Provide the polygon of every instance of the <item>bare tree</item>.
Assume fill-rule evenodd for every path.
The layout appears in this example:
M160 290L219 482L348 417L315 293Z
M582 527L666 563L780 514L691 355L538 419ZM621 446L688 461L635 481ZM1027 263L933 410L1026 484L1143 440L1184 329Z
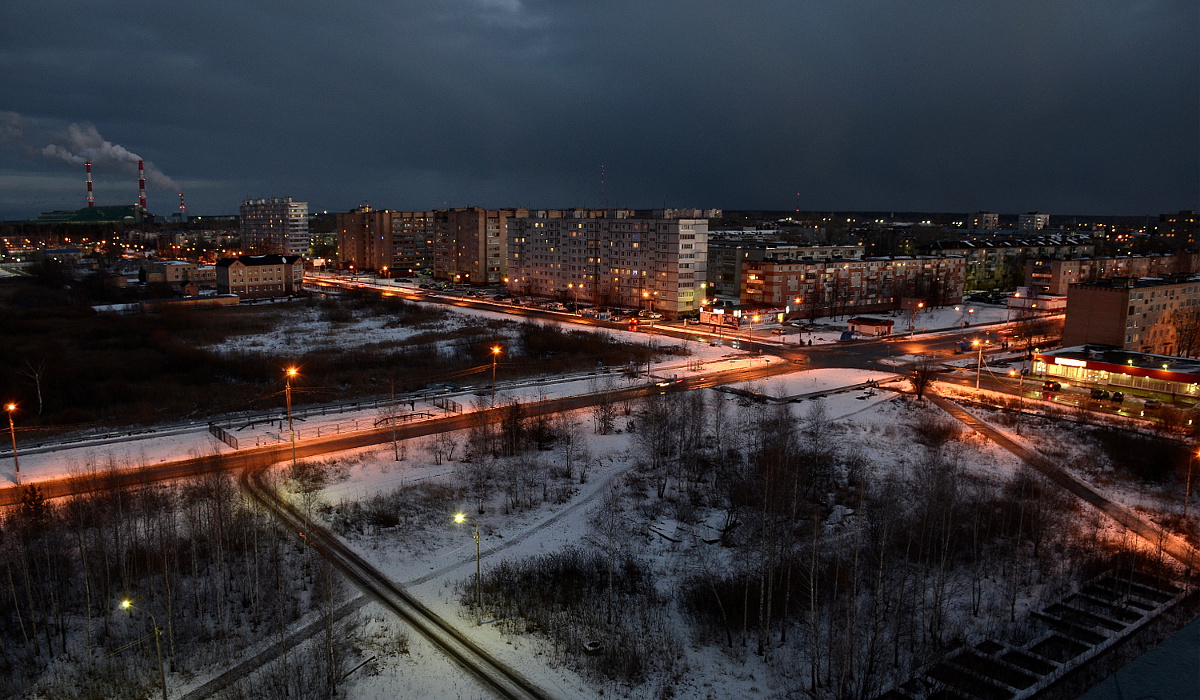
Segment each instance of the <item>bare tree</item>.
M1183 357L1196 357L1200 351L1200 308L1179 309L1171 312L1168 318L1168 322L1172 328L1175 336L1176 354Z
M909 377L912 384L915 396L919 399L922 399L925 392L933 381L936 376L938 368L938 364L934 359L923 356L909 366Z
M38 361L36 366L27 359L25 362L26 369L18 371L22 374L30 378L33 382L35 386L38 406L38 415L41 415L43 411L42 377L46 368L46 361L43 359Z

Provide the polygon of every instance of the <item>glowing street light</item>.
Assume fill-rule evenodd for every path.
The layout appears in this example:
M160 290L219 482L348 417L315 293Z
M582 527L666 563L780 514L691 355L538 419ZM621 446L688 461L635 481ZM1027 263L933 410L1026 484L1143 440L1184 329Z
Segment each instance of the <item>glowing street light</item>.
M577 285L573 283L568 283L568 288L574 290L574 303L575 305L573 310L576 315L579 315L579 301L578 303L579 288L583 285L581 284Z
M924 308L924 302L919 302L911 309L910 318L910 339L915 335L915 317L918 311Z
M167 690L162 656L160 639L161 631L152 613L147 610L142 610L150 617L154 631L158 664L160 675L160 680L162 696L163 700L167 700ZM124 610L130 611L135 607L130 600L126 599L120 603L120 607Z
M292 397L291 382L294 377L298 376L298 369L294 367L288 367L285 371L285 388L287 412L291 444L293 469L295 469L297 464L296 445L296 438L292 415Z
M16 403L11 402L5 405L10 426L10 434L12 442L12 449L15 473L15 480L17 485L20 486L20 480L19 461L15 436L15 430L13 414L17 407Z
M491 405L494 409L495 403L496 379L496 374L498 357L502 350L501 346L494 346L491 348L492 358L492 376L491 399Z
M476 594L477 624L482 624L481 581L480 548L479 522L477 518L471 518L474 528L474 536L476 552ZM462 524L467 522L468 516L462 512L457 512L454 517L455 524Z
M978 347L977 369L975 387L978 391L980 387L980 378L982 363L982 359L983 343L977 339L972 341L972 344Z

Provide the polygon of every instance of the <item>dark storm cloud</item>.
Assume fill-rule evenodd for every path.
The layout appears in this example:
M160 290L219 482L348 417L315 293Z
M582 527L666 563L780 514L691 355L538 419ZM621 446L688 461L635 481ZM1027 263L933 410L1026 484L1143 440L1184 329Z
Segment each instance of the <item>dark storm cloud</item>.
M0 107L48 130L89 123L109 142L150 158L179 181L194 212L231 212L246 197L292 195L316 208L347 209L366 199L378 206L421 208L452 204L559 206L601 204L600 167L606 168L605 197L609 205L865 209L1151 213L1197 207L1200 158L1198 23L1194 2L794 2L451 0L412 2L208 2L189 5L44 1L0 10ZM38 184L59 177L44 199L65 207L79 203L81 174L20 147L0 119L0 215L33 215L44 204L26 201ZM170 195L152 190L152 206Z

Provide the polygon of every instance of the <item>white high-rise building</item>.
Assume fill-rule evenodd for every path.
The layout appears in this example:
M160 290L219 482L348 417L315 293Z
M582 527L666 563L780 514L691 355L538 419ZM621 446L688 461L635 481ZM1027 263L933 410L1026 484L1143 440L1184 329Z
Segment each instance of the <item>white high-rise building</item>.
M530 217L508 219L508 287L513 293L605 306L609 305L658 311L670 317L698 310L706 291L708 219L649 218L563 218L537 217L532 212Z
M275 253L287 255L307 256L309 248L308 207L307 202L296 202L288 197L250 200L243 202L239 209L242 246L246 253L263 254Z
M1040 231L1048 227L1050 215L1038 212L1031 212L1019 215L1018 226L1018 231Z

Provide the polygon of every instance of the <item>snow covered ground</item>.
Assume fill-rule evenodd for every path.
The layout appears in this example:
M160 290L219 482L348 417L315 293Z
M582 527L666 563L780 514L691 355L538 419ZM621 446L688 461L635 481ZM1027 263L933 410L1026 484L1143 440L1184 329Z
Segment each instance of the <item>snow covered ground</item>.
M545 648L535 637L503 634L492 619L476 626L460 603L454 587L474 574L474 542L468 528L453 525L451 511L444 520L401 531L374 531L345 538L349 544L440 614L459 623L466 632L555 697L645 696L655 689L597 685L560 665L549 664ZM839 439L860 449L872 464L900 470L917 467L904 453L911 444L904 428L908 407L888 388L843 389L874 381L887 387L894 373L827 368L796 372L735 387L773 397L805 397L792 410L798 420L819 405L827 419L839 426ZM486 569L508 559L522 559L583 541L590 531L590 517L612 483L635 462L629 432L595 436L588 428L589 416L579 413L590 455L587 478L560 502L513 514L491 507L480 519L482 566ZM378 658L348 679L348 697L370 700L399 697L489 697L480 687L423 640L371 603L359 613L363 655ZM232 449L199 426L191 432L102 445L93 444L20 455L24 482L61 476L92 466L136 466ZM319 497L333 506L414 484L455 478L460 465L452 460L437 464L423 438L405 444L403 461L395 460L392 445L382 445L336 456L345 476L325 487ZM678 651L685 672L673 689L685 697L759 697L779 694L770 684L771 673L753 653L736 660L712 647L691 644L683 634L685 646ZM420 328L390 328L376 320L330 325L315 313L266 336L232 342L225 350L276 353L298 346L375 342L411 337ZM685 345L690 354L652 365L653 375L666 379L781 360L767 356L753 356L724 345L713 345L704 333L686 341L610 330L641 342ZM356 410L332 414L297 411L297 439L372 427L381 409L365 405ZM503 383L497 389L497 399L526 401L587 392L596 375ZM1021 467L1015 458L991 444L968 437L959 448L959 461L976 474L1002 480ZM931 309L917 315L915 332L956 331L966 317L974 324L1004 322L1007 309L974 304L975 312L965 317L963 310ZM460 309L444 321L464 329L481 328L502 336L513 319L497 312ZM704 544L651 537L650 552L676 569ZM243 446L284 442L289 438L285 421L243 427L234 433ZM845 321L827 321L818 331L780 336L755 331L755 342L836 342ZM486 382L453 397L468 411L488 387ZM415 399L410 409L434 417L443 413L429 401ZM740 397L714 391L710 397L736 405ZM646 530L677 527L671 522L646 522ZM615 372L608 375L620 385L632 381ZM0 477L14 479L9 463ZM906 328L907 318L897 318L897 329Z

